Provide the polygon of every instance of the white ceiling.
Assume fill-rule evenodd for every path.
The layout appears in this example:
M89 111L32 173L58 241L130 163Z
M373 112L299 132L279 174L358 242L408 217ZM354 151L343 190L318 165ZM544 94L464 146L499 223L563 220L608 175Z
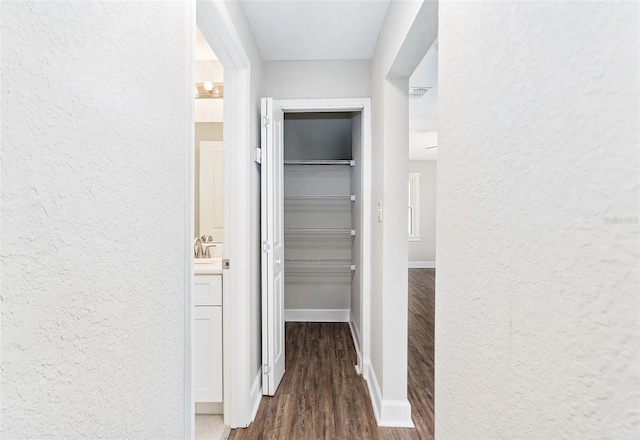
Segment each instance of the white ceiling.
M437 133L438 127L437 109L438 83L438 40L436 40L414 72L409 81L410 87L433 87L420 98L409 100L410 160L437 160L437 148L429 148L438 145Z
M349 59L371 59L391 0L240 0L264 61L334 60ZM437 145L437 99L438 41L436 40L410 78L410 86L424 86L432 88L420 98L410 100L410 159L415 160L437 160L437 148L429 148ZM200 32L197 39L209 48Z
M196 27L196 45L195 58L197 61L201 61L205 60L208 61L215 60L217 61L218 59L201 32L199 28Z
M379 33L391 0L240 0L245 12L264 60L330 60L353 59L372 59Z

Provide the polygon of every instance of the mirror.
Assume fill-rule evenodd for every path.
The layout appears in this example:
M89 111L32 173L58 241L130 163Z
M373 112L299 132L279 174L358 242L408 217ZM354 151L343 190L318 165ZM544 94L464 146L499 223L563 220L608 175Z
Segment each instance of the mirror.
M196 237L206 236L210 235L215 243L223 243L224 194L223 139L223 106L222 89L220 85L224 82L223 67L198 28L196 38L195 82L194 86L195 106L195 165L194 169L195 179L195 210L194 229ZM209 94L202 92L209 89L208 85L212 85L217 93Z

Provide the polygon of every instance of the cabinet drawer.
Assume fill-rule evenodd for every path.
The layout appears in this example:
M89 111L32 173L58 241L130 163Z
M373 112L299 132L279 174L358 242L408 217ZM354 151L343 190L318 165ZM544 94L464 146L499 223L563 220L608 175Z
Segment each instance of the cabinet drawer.
M196 275L194 283L194 303L196 306L203 305L222 305L222 275Z

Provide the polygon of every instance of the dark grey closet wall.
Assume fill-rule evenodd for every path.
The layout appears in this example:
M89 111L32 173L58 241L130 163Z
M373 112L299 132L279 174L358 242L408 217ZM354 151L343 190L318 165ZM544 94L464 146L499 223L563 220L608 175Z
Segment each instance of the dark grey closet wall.
M284 152L285 160L344 160L351 159L351 117L351 113L286 113L284 128Z

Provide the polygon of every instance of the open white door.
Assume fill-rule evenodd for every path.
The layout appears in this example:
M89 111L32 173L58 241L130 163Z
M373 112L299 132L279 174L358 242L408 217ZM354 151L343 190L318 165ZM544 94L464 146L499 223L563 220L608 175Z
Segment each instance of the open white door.
M283 166L284 162L283 128L284 116L282 109L274 105L273 98L262 98L261 104L262 116L261 143L262 156L261 167L261 220L263 251L262 256L262 350L263 394L273 396L285 372L284 286L284 248L283 244L284 222Z

